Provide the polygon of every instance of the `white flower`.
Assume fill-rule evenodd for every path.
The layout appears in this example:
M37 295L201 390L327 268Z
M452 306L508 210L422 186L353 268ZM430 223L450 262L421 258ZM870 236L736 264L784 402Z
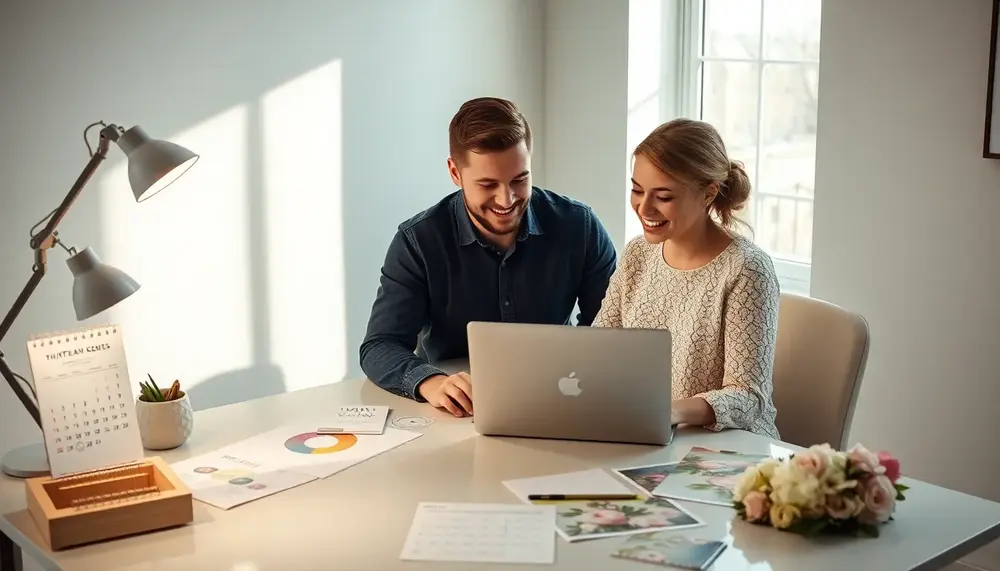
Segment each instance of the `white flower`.
M775 504L796 506L801 509L812 509L822 504L824 500L824 487L816 477L792 462L786 462L776 467L770 482L773 489L771 499Z
M775 469L782 464L782 461L778 459L769 457L761 461L757 466L758 470L765 479L769 480L773 475Z

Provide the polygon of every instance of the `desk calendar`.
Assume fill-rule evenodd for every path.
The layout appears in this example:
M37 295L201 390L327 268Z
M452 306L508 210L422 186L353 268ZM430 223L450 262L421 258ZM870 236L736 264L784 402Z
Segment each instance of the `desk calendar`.
M128 372L121 327L105 326L58 334L49 334L28 340L27 347L52 478L135 462L144 457L139 430L135 418L135 404Z

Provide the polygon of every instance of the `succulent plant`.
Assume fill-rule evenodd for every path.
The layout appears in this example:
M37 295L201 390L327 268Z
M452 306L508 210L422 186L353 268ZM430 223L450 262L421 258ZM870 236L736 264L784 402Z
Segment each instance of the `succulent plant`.
M181 390L179 380L175 380L166 391L162 391L156 383L150 374L146 373L149 378L149 382L140 382L141 395L138 399L148 402L165 402L175 400L185 396Z

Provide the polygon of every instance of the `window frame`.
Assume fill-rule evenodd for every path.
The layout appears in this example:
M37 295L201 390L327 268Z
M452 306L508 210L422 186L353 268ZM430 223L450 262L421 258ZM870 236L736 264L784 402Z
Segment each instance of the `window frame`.
M705 4L706 0L662 0L661 15L661 62L660 87L661 117L700 117L701 80L700 63L706 59L713 61L733 61L735 58L701 58L701 39ZM809 296L811 288L811 264L803 261L770 254L783 291ZM763 127L762 115L764 82L764 63L782 61L766 58L761 52L757 60L748 60L758 62L758 87L757 116L758 134ZM814 198L779 195L783 197L815 204ZM754 227L758 220L758 212L753 212L750 221ZM761 43L764 37L764 19L762 15L760 26ZM758 191L755 185L754 192L757 196L768 196L773 194ZM786 63L820 65L812 62L783 62ZM760 144L756 160L759 166Z

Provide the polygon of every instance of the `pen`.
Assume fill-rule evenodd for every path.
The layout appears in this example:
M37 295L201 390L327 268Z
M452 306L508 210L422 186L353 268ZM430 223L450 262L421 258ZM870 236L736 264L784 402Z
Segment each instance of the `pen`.
M533 494L528 496L529 501L576 501L599 500L631 500L642 499L642 497L632 494Z

